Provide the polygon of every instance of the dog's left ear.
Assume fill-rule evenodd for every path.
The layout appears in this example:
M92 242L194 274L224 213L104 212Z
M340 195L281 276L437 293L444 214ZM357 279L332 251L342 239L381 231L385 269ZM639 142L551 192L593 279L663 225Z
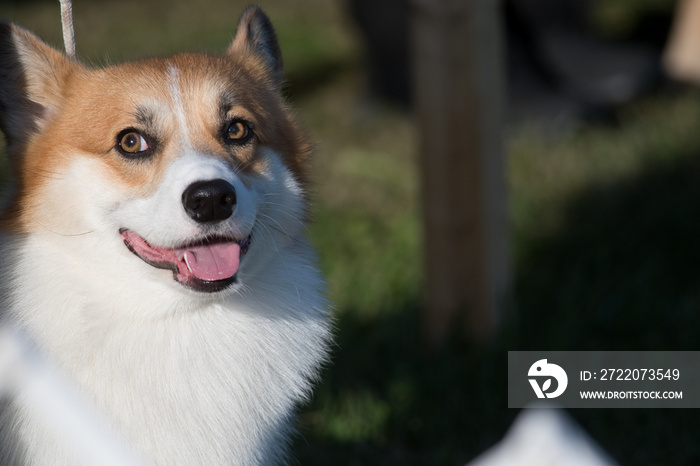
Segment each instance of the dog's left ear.
M238 24L235 36L227 51L228 54L246 54L251 53L262 60L278 86L283 82L283 64L281 51L275 31L267 15L258 6L249 6L243 13Z

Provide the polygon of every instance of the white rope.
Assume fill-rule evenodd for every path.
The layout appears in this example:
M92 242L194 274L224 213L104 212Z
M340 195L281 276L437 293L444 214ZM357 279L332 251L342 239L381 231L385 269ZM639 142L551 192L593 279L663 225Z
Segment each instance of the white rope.
M71 0L59 0L61 7L61 15L64 44L67 56L75 57L75 44L73 20Z

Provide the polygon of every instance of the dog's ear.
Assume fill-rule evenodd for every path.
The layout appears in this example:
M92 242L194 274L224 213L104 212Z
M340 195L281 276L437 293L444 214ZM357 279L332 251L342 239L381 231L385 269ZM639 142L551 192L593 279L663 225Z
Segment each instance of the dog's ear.
M56 110L61 100L61 90L64 82L73 67L80 66L74 61L47 45L30 32L8 22L0 22L0 125L10 146L22 145L31 134L39 130Z
M271 22L265 13L258 6L249 6L243 13L239 21L234 39L226 52L230 54L247 54L251 53L262 59L278 86L283 82L283 60L277 37Z

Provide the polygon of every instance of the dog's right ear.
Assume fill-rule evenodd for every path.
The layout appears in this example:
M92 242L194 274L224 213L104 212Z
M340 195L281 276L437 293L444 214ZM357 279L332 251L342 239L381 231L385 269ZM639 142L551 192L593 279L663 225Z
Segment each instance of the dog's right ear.
M238 24L234 38L227 51L228 54L245 53L250 53L262 60L273 78L275 84L281 85L283 78L283 63L281 51L275 31L270 20L264 12L258 6L248 6L242 14Z
M30 32L8 22L0 22L0 126L5 134L10 147L21 145L34 133L42 128L55 112L60 103L63 84L73 68L81 65L47 45Z

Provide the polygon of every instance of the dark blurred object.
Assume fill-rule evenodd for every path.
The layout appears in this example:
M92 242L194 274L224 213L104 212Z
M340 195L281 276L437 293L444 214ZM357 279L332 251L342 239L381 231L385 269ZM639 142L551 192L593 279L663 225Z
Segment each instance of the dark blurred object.
M619 43L598 38L588 23L591 2L587 0L505 0L503 4L508 33L510 102L516 117L555 118L566 121L574 118L605 119L616 105L626 102L651 89L661 81L659 58L660 51L646 44L636 43Z
M370 98L382 100L408 107L410 101L411 87L409 48L410 39L408 8L408 0L351 0L350 4L351 14L362 33L364 39L368 74L368 90Z
M506 26L511 119L519 120L525 117L552 120L582 118L603 118L617 104L628 101L652 88L661 81L662 75L659 61L660 49L641 42L620 43L598 39L588 23L591 0L500 0ZM408 0L350 0L351 13L364 37L368 70L368 89L370 96L407 107L411 104L411 83L409 53L410 36Z

